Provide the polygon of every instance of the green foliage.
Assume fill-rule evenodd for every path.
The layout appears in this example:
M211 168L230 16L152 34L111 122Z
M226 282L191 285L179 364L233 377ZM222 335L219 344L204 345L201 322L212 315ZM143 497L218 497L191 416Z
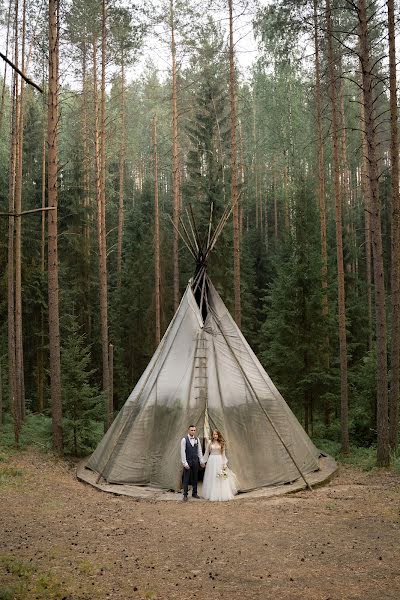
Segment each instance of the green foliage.
M324 325L321 308L321 285L320 281L321 263L318 242L318 233L316 229L315 206L308 184L303 182L295 197L293 233L286 241L276 262L276 275L267 295L265 309L267 317L262 329L263 342L261 355L264 365L290 405L299 411L301 407L308 411L313 397L318 397L323 391L326 383L323 360Z
M370 471L376 467L376 445L371 445L366 448L364 444L362 445L352 444L348 455L341 454L340 431L336 441L332 440L332 438L326 438L315 436L313 436L313 441L317 448L323 452L333 457L340 463L358 467L365 471ZM400 472L400 453L392 455L392 465L394 470Z
M19 469L11 467L0 465L0 486L5 485L12 483L19 482L23 476L23 472Z
M241 258L241 284L242 318L241 329L246 338L249 342L253 350L258 354L263 345L262 335L260 335L262 324L264 320L264 313L262 300L267 283L271 278L271 272L272 266L268 258L265 246L259 238L259 236L253 232L249 232L244 235L242 239Z
M268 56L276 60L287 61L299 52L299 38L307 29L309 20L311 20L309 12L309 3L305 0L281 0L259 9L255 24L256 34L262 41Z
M393 466L396 471L400 473L400 453L398 453L394 456L393 457Z
M0 589L0 600L14 600L15 598L15 589L12 588L8 586L6 587L2 586Z
M145 25L139 14L135 6L131 5L127 8L111 4L108 10L110 34L108 41L111 53L116 56L117 62L125 66L132 63L142 43L145 29Z
M340 457L340 441L334 441L330 438L326 438L318 437L318 435L313 435L312 440L316 447L323 453L331 456L337 459Z
M341 454L341 445L339 441L335 442L329 439L323 439L313 438L314 444L323 452L332 456L340 463L358 467L365 471L369 471L376 467L376 447L371 447L367 448L354 445L350 446L350 451L348 455Z
M77 318L73 315L64 318L64 342L61 352L62 378L63 424L65 451L76 456L86 455L94 449L100 438L97 422L101 419L103 412L103 397L99 392L97 386L92 383L91 379L95 371L90 368L90 347L86 342L86 337L77 322Z
M376 442L376 356L375 351L365 354L360 362L354 366L350 374L350 381L353 401L351 406L349 428L351 438L356 445L368 446Z
M43 414L33 414L28 412L22 426L20 438L20 448L24 449L30 446L35 447L43 451L51 451L51 419L47 416ZM13 427L10 415L6 413L5 422L1 428L0 445L0 449L4 451L6 455L15 448L15 443Z
M215 220L219 218L227 201L227 189L228 181L224 180L226 167L229 162L229 107L227 62L223 52L224 43L222 34L210 17L209 20L199 32L198 46L191 62L190 79L196 80L196 85L191 86L190 104L193 117L187 122L186 129L190 143L187 158L188 176L184 186L184 193L197 211L201 238L206 236L210 207L213 203Z
M11 555L5 554L0 555L0 581L7 581L7 585L0 587L0 600L30 600L33 598L39 598L43 600L59 600L72 597L66 589L65 582L62 582L56 574L51 571L41 571L39 567L32 563Z
M155 349L154 310L153 281L153 255L151 222L153 213L152 187L146 182L143 192L133 208L127 210L125 221L125 251L126 255L123 267L121 287L115 291L110 313L112 338L115 342L116 352L114 363L115 371L115 392L120 404L125 401L135 383L147 365ZM164 305L164 310L168 310L168 305ZM143 260L144 256L148 256L148 260Z

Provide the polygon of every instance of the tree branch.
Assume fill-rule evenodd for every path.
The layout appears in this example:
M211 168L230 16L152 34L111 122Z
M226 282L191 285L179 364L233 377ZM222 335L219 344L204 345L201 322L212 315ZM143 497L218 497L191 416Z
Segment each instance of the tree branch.
M25 211L24 211L20 213L8 212L0 212L0 216L11 216L18 217L33 213L41 212L45 211L56 210L56 207L46 207L44 208L33 209Z
M41 93L43 93L43 90L34 82L30 79L20 70L7 58L8 57L1 52L0 53L0 57L14 69L26 82L35 88Z

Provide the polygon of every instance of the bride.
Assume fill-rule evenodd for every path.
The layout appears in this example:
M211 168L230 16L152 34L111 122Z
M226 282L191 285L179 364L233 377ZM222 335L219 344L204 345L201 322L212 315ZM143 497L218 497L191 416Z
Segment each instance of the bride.
M204 458L207 462L203 480L202 495L205 499L212 501L224 501L231 500L237 492L236 478L233 472L227 467L228 463L225 452L225 442L221 434L217 429L212 432L212 439L208 442Z

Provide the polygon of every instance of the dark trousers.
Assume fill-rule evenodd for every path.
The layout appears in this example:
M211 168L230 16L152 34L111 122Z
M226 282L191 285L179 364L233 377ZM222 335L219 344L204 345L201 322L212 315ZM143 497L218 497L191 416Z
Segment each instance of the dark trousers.
M192 474L192 495L197 495L198 472L199 470L199 461L197 460L188 464L190 469L184 468L183 481L183 492L184 496L188 496L188 487L190 478L190 474Z

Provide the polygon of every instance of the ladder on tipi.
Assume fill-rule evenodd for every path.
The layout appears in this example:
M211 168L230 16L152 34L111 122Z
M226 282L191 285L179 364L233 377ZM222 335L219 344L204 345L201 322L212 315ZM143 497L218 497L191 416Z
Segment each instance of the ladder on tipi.
M197 338L194 361L194 384L195 400L205 405L204 432L205 437L209 435L208 408L208 385L207 364L208 356L207 349L208 351L207 339L203 329L198 334Z

